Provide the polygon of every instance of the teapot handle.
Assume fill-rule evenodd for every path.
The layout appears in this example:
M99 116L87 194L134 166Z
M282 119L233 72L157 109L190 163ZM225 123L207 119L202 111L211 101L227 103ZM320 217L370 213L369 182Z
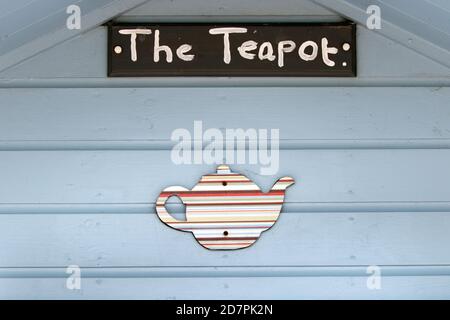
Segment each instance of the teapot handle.
M159 196L156 202L156 211L158 216L160 220L171 227L175 229L180 229L177 228L177 224L184 222L176 219L168 213L165 207L165 203L169 197L176 196L180 198L184 204L183 198L178 194L181 192L191 191L190 190L181 186L172 186L164 189Z

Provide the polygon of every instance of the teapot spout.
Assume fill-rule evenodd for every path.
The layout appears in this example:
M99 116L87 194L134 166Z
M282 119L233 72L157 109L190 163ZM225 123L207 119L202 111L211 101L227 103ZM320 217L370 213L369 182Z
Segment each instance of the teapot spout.
M273 186L271 190L273 191L276 190L284 190L295 183L295 180L291 177L286 176L279 179Z

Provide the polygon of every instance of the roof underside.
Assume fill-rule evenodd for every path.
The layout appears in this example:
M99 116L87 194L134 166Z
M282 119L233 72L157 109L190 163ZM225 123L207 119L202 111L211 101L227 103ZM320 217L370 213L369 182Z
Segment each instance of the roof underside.
M376 5L380 7L381 23L381 30L374 29L374 31L402 44L407 47L450 68L450 1L446 0L420 0L416 1L404 0L311 0L316 3L320 4L329 9L334 11L347 18L365 26L368 18L367 8L371 5Z
M160 21L212 21L216 20L236 22L242 17L246 21L283 21L316 21L319 16L333 19L337 16L344 17L365 26L368 15L366 11L369 5L374 4L380 7L382 20L381 29L375 31L445 66L450 67L450 2L446 0L426 0L421 1L399 0L287 0L278 0L276 10L270 0L260 0L257 4L253 1L195 0L174 1L122 0L20 0L12 1L2 0L2 13L0 17L0 72L28 59L64 41L77 36L140 5L155 12ZM66 7L75 3L81 7L81 30L70 30L66 28ZM202 11L189 10L189 6L207 8ZM177 8L184 12L176 13ZM248 18L257 16L257 20ZM198 6L192 6L193 1ZM129 16L134 16L131 10ZM156 18L152 15L149 20Z

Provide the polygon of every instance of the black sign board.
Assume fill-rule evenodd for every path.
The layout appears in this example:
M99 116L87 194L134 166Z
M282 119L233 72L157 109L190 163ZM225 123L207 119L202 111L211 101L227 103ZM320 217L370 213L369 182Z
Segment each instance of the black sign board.
M108 75L112 77L161 76L309 76L332 77L356 77L356 54L355 25L351 23L333 24L221 24L217 25L193 24L109 24L108 51Z

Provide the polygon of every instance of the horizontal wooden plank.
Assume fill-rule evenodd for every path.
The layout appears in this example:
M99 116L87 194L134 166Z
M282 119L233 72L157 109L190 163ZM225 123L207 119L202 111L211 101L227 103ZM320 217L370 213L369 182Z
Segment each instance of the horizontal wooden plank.
M144 15L122 15L113 19L114 22L125 23L211 23L281 23L330 23L343 22L347 20L341 16L334 14L314 14L312 11L311 14L298 14L291 12L285 12L279 15L274 12L267 11L267 10L260 15L256 15L251 12L247 12L241 15L235 15L228 12L217 12L213 15L199 15L198 12L189 11L182 15L176 13L171 15L152 14L152 11Z
M117 203L153 203L163 188L173 185L180 185L191 189L202 175L216 171L216 165L177 165L172 163L169 150L152 151L2 151L0 159L0 203L96 203L100 204ZM287 190L286 203L337 202L429 202L442 201L446 202L450 200L450 171L448 167L450 160L450 149L413 150L284 150L280 151L278 172L273 175L261 175L261 165L231 165L233 170L245 174L259 185L265 191L269 190L278 177L291 176L296 180L296 184Z
M253 0L249 1L229 0L210 0L206 2L201 0L174 0L169 3L154 1L150 1L122 14L118 19L126 19L130 17L143 17L150 15L161 17L170 16L183 16L187 15L206 16L229 15L235 16L250 15L260 16L271 15L281 16L288 15L302 15L306 16L310 15L317 16L336 16L336 14L309 0L278 0L276 7L271 0Z
M83 267L106 267L223 266L331 266L446 265L450 264L450 252L445 244L450 242L450 212L402 213L385 213L381 212L365 213L328 213L324 212L282 213L276 224L269 230L251 247L235 251L213 251L202 248L189 233L174 230L162 224L155 214L122 214L0 214L0 267L63 267L74 264Z
M69 41L65 42L38 55L21 64L0 73L0 87L43 87L47 86L66 87L102 87L113 86L117 87L182 86L194 87L211 86L318 86L385 86L389 85L400 86L410 85L437 86L446 86L450 85L449 70L441 65L373 32L358 26L357 39L358 49L357 53L358 69L358 78L343 79L339 78L293 78L289 79L281 78L259 78L239 79L215 77L217 78L181 78L169 79L165 78L143 79L126 78L122 79L108 79L106 58L107 54L107 32L106 27L99 27ZM189 22L198 22L203 20L190 18ZM280 17L271 21L282 22ZM239 18L239 23L246 20ZM287 23L294 19L286 19Z
M449 88L342 88L131 88L63 89L0 89L0 143L40 143L40 148L45 148L45 141L62 144L66 141L78 142L77 148L83 148L83 141L88 148L90 142L99 145L104 142L106 146L114 148L114 142L124 145L129 142L131 148L140 143L150 143L149 148L158 148L158 142L167 145L173 131L178 128L187 128L193 136L194 120L203 120L203 130L210 128L279 129L282 143L294 143L294 147L321 145L333 146L333 142L349 147L353 144L372 144L380 148L392 146L399 147L423 143L430 139L437 143L450 137ZM186 99L193 99L187 108Z
M66 279L0 279L0 299L154 299L231 299L290 299L450 299L450 276L427 276L421 277L401 276L382 278L380 290L367 289L367 277L314 277L280 278L207 278L203 279L193 278L166 278L154 279L145 278L81 279L81 290L70 290L66 288Z

